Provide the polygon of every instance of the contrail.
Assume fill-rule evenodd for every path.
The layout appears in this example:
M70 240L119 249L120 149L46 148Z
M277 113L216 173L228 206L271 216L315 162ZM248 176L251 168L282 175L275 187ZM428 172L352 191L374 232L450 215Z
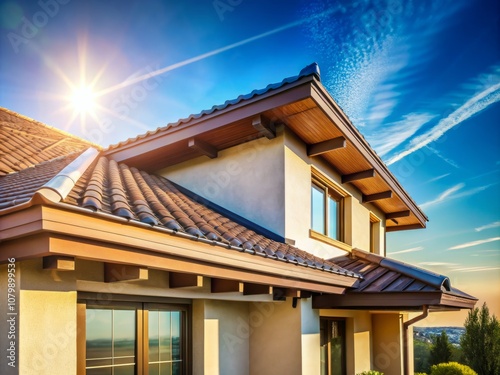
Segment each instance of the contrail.
M441 137L449 130L495 103L500 100L500 82L484 90L473 97L447 117L439 121L440 122L426 133L417 137L410 143L411 147L393 157L385 164L390 165L398 161Z
M337 11L337 9L330 9L322 13L301 20L295 21L271 30L243 40L205 53L182 61L143 75L131 79L121 83L102 90L95 95L97 96L102 96L112 92L159 75L204 59L210 57L255 41L306 23L316 18L331 14Z

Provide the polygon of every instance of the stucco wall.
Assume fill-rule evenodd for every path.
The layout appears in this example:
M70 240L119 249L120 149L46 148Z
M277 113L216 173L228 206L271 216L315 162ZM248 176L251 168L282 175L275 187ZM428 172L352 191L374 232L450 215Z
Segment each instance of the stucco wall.
M373 337L373 361L374 369L392 375L398 375L403 373L402 349L402 325L399 313L381 313L372 315Z
M278 130L278 136L274 139L261 138L219 152L218 157L212 160L204 156L160 170L158 173L203 197L239 215L280 235L284 235L284 225L283 221L284 213L284 163L282 130Z
M330 167L321 157L311 158L307 156L306 145L291 132L285 129L284 137L285 149L284 153L285 157L284 163L285 173L285 237L295 240L297 246L323 258L329 258L345 254L345 251L328 244L323 243L310 237L309 232L311 225L311 165L315 166L325 175L349 194L344 200L344 243L363 250L370 251L370 211L382 220L377 241L379 250L383 251L385 247L385 232L383 228L383 214L378 208L371 204L361 204L362 194L350 184L341 184L341 175Z
M268 304L255 304L250 307L249 323L251 328L250 341L250 375L258 375L271 373L293 375L300 375L302 370L301 345L302 344L301 329L301 311L300 306L294 309L290 298L283 302Z

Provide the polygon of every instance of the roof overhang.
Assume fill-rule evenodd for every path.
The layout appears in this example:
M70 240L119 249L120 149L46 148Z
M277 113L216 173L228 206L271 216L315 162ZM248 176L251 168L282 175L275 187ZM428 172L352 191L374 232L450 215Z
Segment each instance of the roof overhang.
M146 224L59 203L50 204L47 200L44 205L38 204L23 207L0 216L0 264L13 257L18 261L46 257L57 256L88 260L190 274L222 279L228 279L255 284L266 284L273 287L320 293L339 294L356 282L356 278L298 266L282 261L272 261L261 255L250 255L229 246L224 247L204 241L193 239L189 240L185 235Z
M428 292L417 292L405 291L403 292L385 293L381 292L377 293L347 293L339 296L319 295L313 297L313 308L322 309L352 309L375 310L421 311L427 305L431 311L444 311L462 309L473 309L478 299L463 296L449 292L438 291Z
M281 123L297 135L309 148L320 149L310 156L312 164L314 158L322 158L343 177L346 183L353 185L361 192L364 202L371 202L387 215L386 228L387 232L400 230L424 228L428 219L404 189L339 107L321 83L316 74L301 77L255 94L246 96L199 115L188 118L112 147L105 151L105 155L118 162L122 162L146 171L154 171L201 156L216 157L218 151L261 137L272 137L272 129ZM340 139L345 147L327 147L331 142L338 144Z

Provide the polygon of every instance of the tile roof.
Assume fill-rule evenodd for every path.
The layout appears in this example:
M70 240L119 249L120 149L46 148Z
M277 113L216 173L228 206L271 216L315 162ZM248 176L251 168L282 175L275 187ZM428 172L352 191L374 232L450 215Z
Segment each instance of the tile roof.
M286 85L297 81L304 77L315 75L320 80L320 70L317 63L312 63L301 70L298 75L289 77L284 79L280 82L268 85L263 89L257 89L247 94L238 96L236 99L228 100L220 105L214 105L210 109L201 111L200 113L192 114L186 118L181 119L174 123L170 123L165 126L161 127L138 136L109 146L106 150L112 150L135 142L139 140L170 129L211 114L217 111L220 111L244 101L251 99L257 96L263 95L273 90L276 90Z
M132 220L149 224L155 227L166 228L181 233L185 233L193 239L202 240L218 245L277 260L348 276L359 277L356 273L344 270L334 263L314 256L293 246L273 240L219 213L210 207L202 204L183 193L172 183L165 178L147 173L101 156L95 162L83 175L64 201L66 203Z
M82 152L74 152L74 153L56 158L49 161L45 161L38 164L19 171L11 173L0 178L0 209L2 209L20 204L29 201L36 191L49 181L58 173L75 159Z
M81 151L91 146L96 146L89 142L21 115L9 110L0 107L0 177L15 172L22 170L52 159L75 152Z
M349 293L365 293L374 292L378 293L403 292L452 291L450 280L445 276L436 274L430 271L426 270L392 259L354 249L350 255L333 258L332 260L341 267L359 274L363 276L356 288L349 291Z

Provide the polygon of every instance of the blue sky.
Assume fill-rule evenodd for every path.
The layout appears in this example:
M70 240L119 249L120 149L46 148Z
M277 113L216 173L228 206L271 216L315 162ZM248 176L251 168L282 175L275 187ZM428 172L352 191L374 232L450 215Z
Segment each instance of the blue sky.
M500 167L500 10L495 1L359 1L281 0L272 2L241 0L173 1L123 2L115 1L40 0L36 1L0 1L0 105L43 122L106 146L132 137L293 75L312 62L319 64L324 85L430 219L426 230L388 234L388 255L450 276L453 284L486 301L500 315L500 213L499 187ZM81 82L92 86L98 106L86 117L76 114L69 98Z

